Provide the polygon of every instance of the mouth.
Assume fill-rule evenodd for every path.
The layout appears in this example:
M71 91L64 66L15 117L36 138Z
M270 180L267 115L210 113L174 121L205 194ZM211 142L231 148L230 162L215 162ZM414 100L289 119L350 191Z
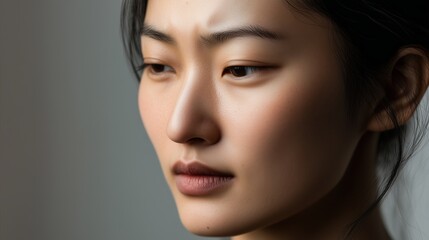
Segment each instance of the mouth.
M192 196L202 196L216 193L225 188L231 185L234 176L230 173L225 172L216 170L197 162L186 164L180 161L173 166L173 173L175 177L176 186L181 193L185 195Z

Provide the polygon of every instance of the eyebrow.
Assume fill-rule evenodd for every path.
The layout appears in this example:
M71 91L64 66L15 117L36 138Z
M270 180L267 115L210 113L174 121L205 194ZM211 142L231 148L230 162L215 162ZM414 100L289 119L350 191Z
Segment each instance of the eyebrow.
M275 32L269 30L262 27L253 25L248 25L250 26L237 27L230 29L217 32L211 33L206 36L201 36L202 41L207 44L211 45L215 45L224 43L235 38L248 37L253 37L272 40L279 40L283 39L283 36ZM165 43L175 45L177 41L171 36L158 30L154 27L147 24L143 24L141 31L141 36L145 36Z
M142 27L141 32L141 36L145 36L156 40L170 44L174 44L176 43L174 39L170 36L160 31L155 29L154 27L150 25L144 24Z
M212 44L217 45L215 44L220 44L235 38L246 37L255 37L265 39L274 40L278 40L282 39L281 35L266 29L259 26L250 25L250 26L239 27L209 34L208 36L203 36L201 37L205 43Z

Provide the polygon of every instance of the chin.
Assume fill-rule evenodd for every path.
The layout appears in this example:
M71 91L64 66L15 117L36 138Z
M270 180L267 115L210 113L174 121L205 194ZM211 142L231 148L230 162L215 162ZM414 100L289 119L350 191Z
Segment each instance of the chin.
M222 212L214 210L210 211L201 210L199 211L195 209L186 211L185 210L179 211L180 218L183 225L190 233L201 236L208 237L227 237L239 235L251 231L256 228L256 226L247 222L239 216L231 211L227 214L222 214Z
M216 223L203 221L199 220L201 221L194 221L191 223L184 222L182 221L183 226L191 233L199 236L208 237L227 237L239 235L248 232L244 227L238 226L235 224L226 224L225 221L222 223ZM209 224L204 224L207 223Z

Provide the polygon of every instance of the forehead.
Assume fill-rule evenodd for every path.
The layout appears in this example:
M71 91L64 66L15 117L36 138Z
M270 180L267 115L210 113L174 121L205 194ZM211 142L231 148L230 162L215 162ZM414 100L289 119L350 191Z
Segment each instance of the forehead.
M282 35L288 35L289 31L299 33L303 36L307 36L315 30L315 25L320 31L320 27L325 28L331 26L326 19L316 16L309 18L294 12L285 0L181 0L149 0L145 19L145 23L156 27L164 32L175 34L198 34L217 31L233 27L245 25L257 25L277 32L286 33Z

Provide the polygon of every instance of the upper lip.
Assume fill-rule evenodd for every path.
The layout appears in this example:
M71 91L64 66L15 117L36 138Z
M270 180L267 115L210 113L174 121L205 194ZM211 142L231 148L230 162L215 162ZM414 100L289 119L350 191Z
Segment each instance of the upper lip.
M231 177L234 176L230 173L213 169L199 162L185 163L181 161L179 161L174 164L173 169L173 173L176 175L181 175L208 176L227 176Z

